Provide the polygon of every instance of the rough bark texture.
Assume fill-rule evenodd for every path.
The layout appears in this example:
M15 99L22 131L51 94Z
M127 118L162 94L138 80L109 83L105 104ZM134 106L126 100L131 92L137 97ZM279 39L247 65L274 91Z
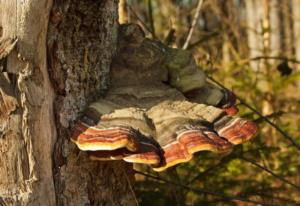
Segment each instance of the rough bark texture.
M52 2L43 0L31 0L21 3L18 1L2 0L0 6L0 24L3 29L3 38L10 37L18 37L18 42L17 47L8 57L6 66L1 73L0 102L1 111L0 118L1 123L0 156L0 195L4 205L11 203L15 205L55 205L55 194L53 180L51 155L53 146L55 139L55 129L53 119L53 112L52 103L54 96L48 77L45 46L48 20L48 16Z
M131 205L135 203L134 196L130 183L132 177L131 168L123 163L106 163L89 161L84 153L80 152L69 141L69 130L76 118L87 104L101 95L108 86L110 63L116 50L117 32L117 1L93 0L63 1L39 0L18 1L0 0L0 11L0 33L5 37L18 37L19 41L15 50L9 56L5 68L0 73L0 178L0 204L25 205ZM48 27L49 15L50 22Z
M82 0L78 1L67 1L56 2L51 13L48 37L48 50L49 72L57 95L55 101L55 112L57 123L58 139L55 146L54 156L55 170L55 184L57 193L58 203L65 205L128 205L132 200L132 190L129 184L129 178L127 175L129 168L123 163L117 162L113 164L91 161L87 158L86 153L79 152L69 140L69 129L73 122L89 102L95 100L107 89L109 80L109 71L111 60L116 51L117 35L117 1L91 1Z

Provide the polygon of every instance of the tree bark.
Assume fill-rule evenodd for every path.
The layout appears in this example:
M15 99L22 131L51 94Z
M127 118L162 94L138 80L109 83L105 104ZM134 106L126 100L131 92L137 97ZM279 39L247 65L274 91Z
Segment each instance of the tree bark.
M18 37L17 47L10 53L0 74L0 204L10 205L135 205L135 198L131 187L132 173L131 167L122 162L108 163L90 161L84 152L80 152L69 140L70 130L75 120L88 103L101 96L109 86L109 71L112 59L116 52L117 34L117 0L110 1L102 0L70 0L66 1L58 0L32 0L22 1L0 0L0 23L2 38L11 37Z

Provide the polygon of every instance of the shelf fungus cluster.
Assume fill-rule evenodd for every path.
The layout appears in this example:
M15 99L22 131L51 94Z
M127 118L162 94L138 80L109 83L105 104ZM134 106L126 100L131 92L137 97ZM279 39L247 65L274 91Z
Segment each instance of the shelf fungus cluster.
M218 153L229 153L234 145L241 144L254 137L258 129L254 122L235 116L236 110L234 106L236 97L229 91L223 90L206 80L206 76L199 68L190 52L178 49L170 48L157 41L145 38L141 29L136 25L124 25L120 27L118 56L114 60L111 70L111 86L105 97L89 105L75 125L71 139L80 150L87 151L90 157L95 160L123 160L127 162L148 164L156 171L162 171L169 167L191 160L194 154L200 151L210 151Z

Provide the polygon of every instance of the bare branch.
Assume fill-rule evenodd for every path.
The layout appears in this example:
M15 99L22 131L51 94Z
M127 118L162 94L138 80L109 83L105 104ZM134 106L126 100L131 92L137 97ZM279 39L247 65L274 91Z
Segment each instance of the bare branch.
M212 38L220 35L220 32L218 31L214 31L208 34L204 34L206 35L204 37L189 45L186 49L188 49L188 50L193 48L203 43L208 41L208 40Z
M288 58L283 56L259 56L255 57L243 60L242 63L247 63L251 61L258 61L262 59L268 59L281 60L291 62L296 64L300 64L300 61L296 59L292 58Z
M130 11L134 16L141 24L142 27L146 30L153 35L151 30L147 25L135 12L130 5L127 5Z
M192 24L187 37L185 42L182 48L183 49L187 49L189 45L189 43L191 39L193 32L195 28L196 24L197 23L200 12L203 2L203 0L199 0L197 7L196 12L194 16Z
M254 161L244 157L238 157L241 159L252 164L253 165L270 174L276 178L287 184L288 184L293 187L297 189L298 190L300 190L300 187L297 185L293 183L279 175L274 173L273 171L260 165Z
M204 177L208 175L212 172L217 170L217 169L222 167L223 166L227 164L231 161L237 158L235 154L231 154L223 158L216 164L208 168L204 171L198 174L189 181L189 184L193 183L193 182L202 177Z
M284 131L281 128L266 117L263 115L253 107L247 103L247 102L237 95L236 96L236 97L240 102L242 104L251 110L266 122L274 128L285 138L291 142L293 146L295 146L299 151L300 149L300 145L295 141L293 137L292 137ZM209 79L221 87L228 90L226 87L211 77L208 77Z
M252 200L237 196L230 196L220 193L211 191L201 188L194 188L177 182L169 181L169 180L146 173L138 171L135 170L135 173L154 179L167 183L173 185L179 186L183 188L194 192L198 194L204 194L219 197L223 199L223 200L234 201L240 201L245 202L262 205L263 206L274 206L277 204L269 204L257 201Z
M278 118L287 113L282 111L276 111L278 112L274 112L270 114L264 116L264 117L269 119L272 118ZM264 119L260 117L254 120L254 122L258 124L262 123L264 120Z

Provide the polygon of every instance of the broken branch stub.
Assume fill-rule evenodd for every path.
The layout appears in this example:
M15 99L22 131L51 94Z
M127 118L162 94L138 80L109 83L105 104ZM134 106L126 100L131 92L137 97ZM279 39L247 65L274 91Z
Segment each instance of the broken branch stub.
M7 56L14 48L18 40L17 38L13 39L11 38L8 38L4 39L0 39L0 61L7 57Z

